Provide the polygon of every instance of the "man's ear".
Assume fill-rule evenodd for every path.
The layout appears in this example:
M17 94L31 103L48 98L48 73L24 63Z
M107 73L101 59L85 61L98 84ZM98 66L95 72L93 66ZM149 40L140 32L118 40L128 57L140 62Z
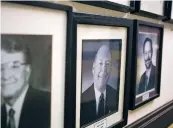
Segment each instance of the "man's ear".
M113 68L111 64L110 69L110 74Z
M29 82L29 78L31 74L31 67L28 63L28 66L27 64L25 69L26 73L26 78Z
M153 57L153 51L152 49L151 58Z
M94 73L95 63L93 63L92 72L94 76Z

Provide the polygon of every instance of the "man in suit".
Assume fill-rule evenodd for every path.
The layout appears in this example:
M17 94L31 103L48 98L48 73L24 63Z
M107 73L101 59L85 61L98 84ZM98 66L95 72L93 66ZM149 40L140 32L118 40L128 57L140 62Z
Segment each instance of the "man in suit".
M115 112L118 110L118 98L116 90L107 84L111 71L111 66L112 61L111 52L108 46L104 45L103 44L97 52L97 53L95 57L95 62L94 60L92 71L93 75L93 79L94 83L84 92L82 93L81 106L81 126L85 125L102 117L110 113Z
M1 92L4 103L1 103L1 127L4 128L46 128L50 127L50 95L48 92L44 92L37 90L33 88L29 85L29 79L31 72L31 61L30 52L27 46L24 42L20 42L19 40L4 38L2 35L1 46Z
M140 94L146 91L153 89L155 86L155 79L156 67L153 65L152 60L153 51L152 40L150 38L146 38L143 45L143 49L144 59L146 70L141 77L138 89L138 92L136 93Z

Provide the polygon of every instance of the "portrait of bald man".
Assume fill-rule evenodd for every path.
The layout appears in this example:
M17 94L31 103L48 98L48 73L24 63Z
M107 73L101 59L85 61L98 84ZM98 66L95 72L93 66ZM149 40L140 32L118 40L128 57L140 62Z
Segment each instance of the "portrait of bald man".
M113 112L116 112L118 109L118 94L116 90L111 86L108 83L108 81L110 77L112 69L112 54L110 49L108 45L102 45L100 47L95 55L93 64L92 65L93 84L87 89L82 93L81 100L81 120L80 122L81 126L85 125L103 117Z
M152 62L153 51L153 47L152 40L150 38L146 38L144 41L143 46L143 54L145 66L146 70L142 75L140 79L139 85L138 89L137 94L140 94L152 89L155 87L155 80L156 68L154 64Z
M42 37L27 36L26 35L24 40L19 40L21 39L17 37L24 37L24 36L16 35L2 35L1 38L1 93L3 101L3 103L1 100L1 128L49 128L50 126L50 93L46 91L42 91L37 89L30 85L29 80L31 76L32 69L31 68L32 64L31 51L27 44L24 42L26 42L25 38L29 39L31 37L36 40L36 42L40 39L44 38Z

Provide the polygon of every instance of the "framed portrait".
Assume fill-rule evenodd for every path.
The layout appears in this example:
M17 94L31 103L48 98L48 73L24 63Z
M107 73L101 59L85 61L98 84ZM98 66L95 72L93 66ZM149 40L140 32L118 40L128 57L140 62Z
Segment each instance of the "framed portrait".
M163 0L153 1L140 0L136 1L131 2L131 4L134 4L135 8L135 10L131 12L131 13L142 16L150 18L162 20L166 18L166 16L164 16L164 2Z
M171 1L165 1L164 6L164 14L166 17L167 18L163 20L164 22L173 23L173 2Z
M128 105L130 74L130 60L132 44L133 23L132 20L125 19L119 18L79 13L74 13L73 18L73 46L71 49L71 79L70 83L74 86L71 86L71 93L68 93L69 101L71 104L68 108L68 114L71 115L67 120L66 127L83 128L89 128L93 127L96 128L101 127L105 128L115 126L118 128L123 127L127 122L128 110Z
M133 48L133 52L132 69L133 73L131 76L131 96L129 108L133 110L154 99L160 96L160 90L161 70L162 53L163 33L163 25L157 24L136 20L134 20L134 32L133 41L134 43Z
M66 56L68 57L66 50L69 46L71 37L70 33L72 24L71 22L72 18L72 7L38 1L36 2L26 1L25 2L19 1L14 2L2 2L1 5L1 94L2 98L1 105L1 127L30 128L43 128L64 127L64 117L65 83L65 79L67 78L66 71Z
M125 0L121 1L117 0L112 0L96 1L90 1L78 0L74 0L74 2L77 2L90 5L99 7L113 10L124 12L130 12L135 10L135 5L130 2L132 2L135 0Z

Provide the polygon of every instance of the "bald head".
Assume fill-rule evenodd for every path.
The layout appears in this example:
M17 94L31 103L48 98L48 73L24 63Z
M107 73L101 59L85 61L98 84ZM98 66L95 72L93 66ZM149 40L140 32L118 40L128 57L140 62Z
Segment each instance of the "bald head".
M104 46L101 46L97 52L97 53L95 57L95 62L97 59L98 58L107 58L111 60L111 52L108 46L106 45L102 45Z
M93 68L92 73L93 71L93 77L95 89L96 87L98 91L103 92L106 88L107 82L109 78L111 70L111 62L112 64L111 56L111 52L108 46L106 45L102 45L104 46L101 46L97 52L94 63L93 64Z

